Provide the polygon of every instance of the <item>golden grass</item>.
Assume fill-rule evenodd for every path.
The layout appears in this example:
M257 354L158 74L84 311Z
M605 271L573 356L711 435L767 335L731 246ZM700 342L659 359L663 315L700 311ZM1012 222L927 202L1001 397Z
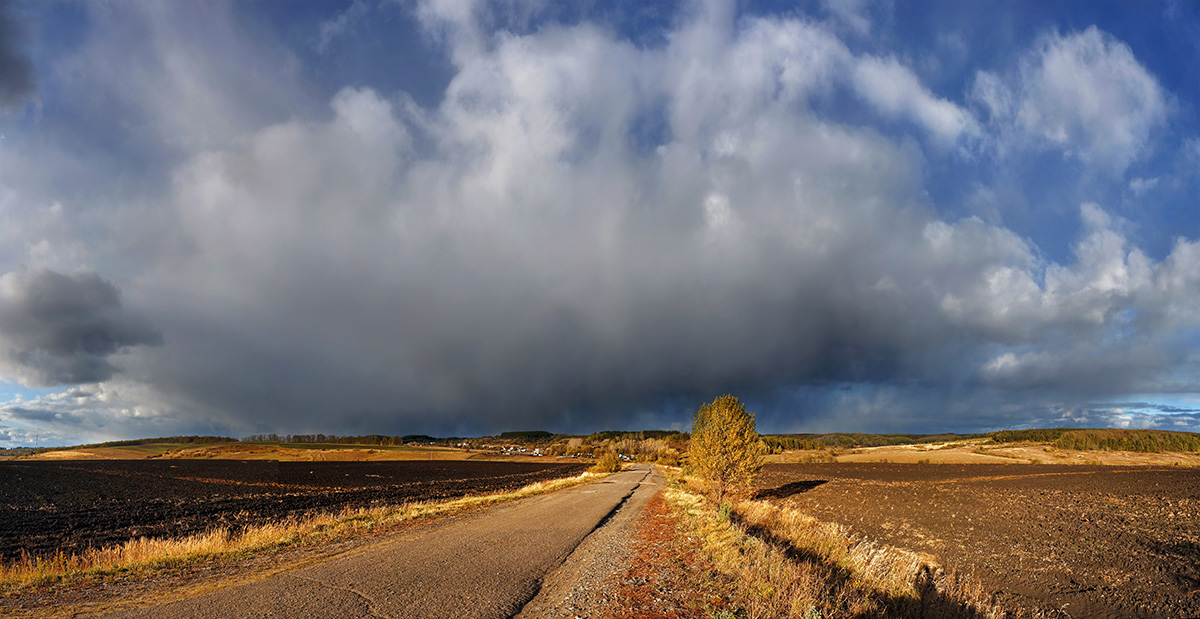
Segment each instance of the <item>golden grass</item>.
M974 580L943 571L931 557L855 538L842 525L819 521L803 513L762 501L746 501L720 506L676 482L665 493L667 500L685 515L685 520L718 570L737 582L734 597L748 618L873 616L894 617L960 617L985 618L1011 616L995 606L984 588Z
M102 447L60 450L44 452L19 458L23 460L117 460L144 459L188 447L182 444L164 444L112 447Z
M993 443L990 438L958 440L944 443L917 444L859 448L848 451L812 450L793 450L767 456L767 463L848 462L901 463L916 464L1055 464L1129 466L1156 466L1167 465L1200 466L1200 453L1180 452L1147 453L1120 451L1078 451L1059 449L1048 443Z
M287 521L247 527L235 533L226 528L216 528L207 532L182 538L139 538L125 543L73 554L60 553L51 557L24 557L16 561L0 564L0 590L9 595L31 587L56 583L69 583L116 573L152 575L160 569L177 567L212 558L253 554L290 546L315 545L348 539L368 533L387 532L418 520L453 515L585 483L605 476L585 473L579 476L533 483L512 492L468 497L442 502L419 502L400 505L348 510L337 513L318 513Z
M320 447L243 443L226 443L215 445L198 446L165 454L163 457L174 459L227 459L250 460L306 461L454 461L468 459L471 454L461 449L434 447L329 445Z

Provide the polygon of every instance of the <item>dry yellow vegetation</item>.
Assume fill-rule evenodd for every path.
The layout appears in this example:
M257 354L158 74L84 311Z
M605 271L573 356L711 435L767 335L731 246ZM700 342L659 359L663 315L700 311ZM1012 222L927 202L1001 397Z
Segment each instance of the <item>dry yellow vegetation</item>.
M758 618L856 616L993 618L1011 616L995 605L986 589L975 579L944 571L929 556L858 539L838 524L819 521L803 513L761 501L745 500L721 506L688 488L688 483L675 483L664 492L667 499L679 511L717 569L736 583L731 595L746 616Z
M689 463L699 476L708 483L709 491L719 496L740 496L748 494L752 489L754 479L763 465L766 448L756 430L755 418L735 396L726 395L718 397L711 403L703 404L695 414L689 450Z
M875 462L925 464L1047 464L1133 466L1140 465L1165 465L1200 466L1200 452L1174 452L1152 453L1121 451L1081 451L1060 449L1049 443L995 443L985 438L932 443L871 447L836 450L793 450L767 456L766 461L770 463L821 462Z

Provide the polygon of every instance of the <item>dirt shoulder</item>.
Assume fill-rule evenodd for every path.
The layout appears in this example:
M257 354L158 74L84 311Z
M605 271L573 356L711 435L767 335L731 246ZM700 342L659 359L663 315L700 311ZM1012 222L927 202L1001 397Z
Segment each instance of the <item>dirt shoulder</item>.
M516 619L543 619L563 617L585 619L605 616L605 610L615 604L613 583L628 567L640 548L635 543L635 532L641 530L647 517L647 505L652 503L665 484L662 475L655 467L613 515L581 542L563 564L547 575L537 596L526 604Z
M608 577L605 584L609 592L598 609L581 617L603 617L617 619L674 619L731 616L735 606L730 597L733 586L732 579L719 573L676 508L672 507L660 491L651 498L630 532L631 551L623 570Z

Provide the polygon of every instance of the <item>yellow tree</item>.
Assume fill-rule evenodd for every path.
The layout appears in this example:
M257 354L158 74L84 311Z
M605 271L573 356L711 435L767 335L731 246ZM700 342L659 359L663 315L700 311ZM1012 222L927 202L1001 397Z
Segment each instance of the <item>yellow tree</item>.
M754 415L748 412L736 397L728 394L717 398L711 403L702 405L695 414L688 459L699 476L714 485L721 501L728 495L743 495L748 493L755 477L761 468L766 450L757 432Z

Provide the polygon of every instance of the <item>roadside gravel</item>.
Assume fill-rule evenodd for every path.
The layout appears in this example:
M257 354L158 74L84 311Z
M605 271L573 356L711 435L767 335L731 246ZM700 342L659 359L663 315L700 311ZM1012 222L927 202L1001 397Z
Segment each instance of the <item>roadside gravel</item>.
M614 601L613 583L629 566L634 553L634 526L649 500L664 487L664 480L658 469L652 467L640 484L608 521L592 532L576 549L561 566L547 575L538 594L516 615L515 619L544 619L555 618L588 619L601 617Z

